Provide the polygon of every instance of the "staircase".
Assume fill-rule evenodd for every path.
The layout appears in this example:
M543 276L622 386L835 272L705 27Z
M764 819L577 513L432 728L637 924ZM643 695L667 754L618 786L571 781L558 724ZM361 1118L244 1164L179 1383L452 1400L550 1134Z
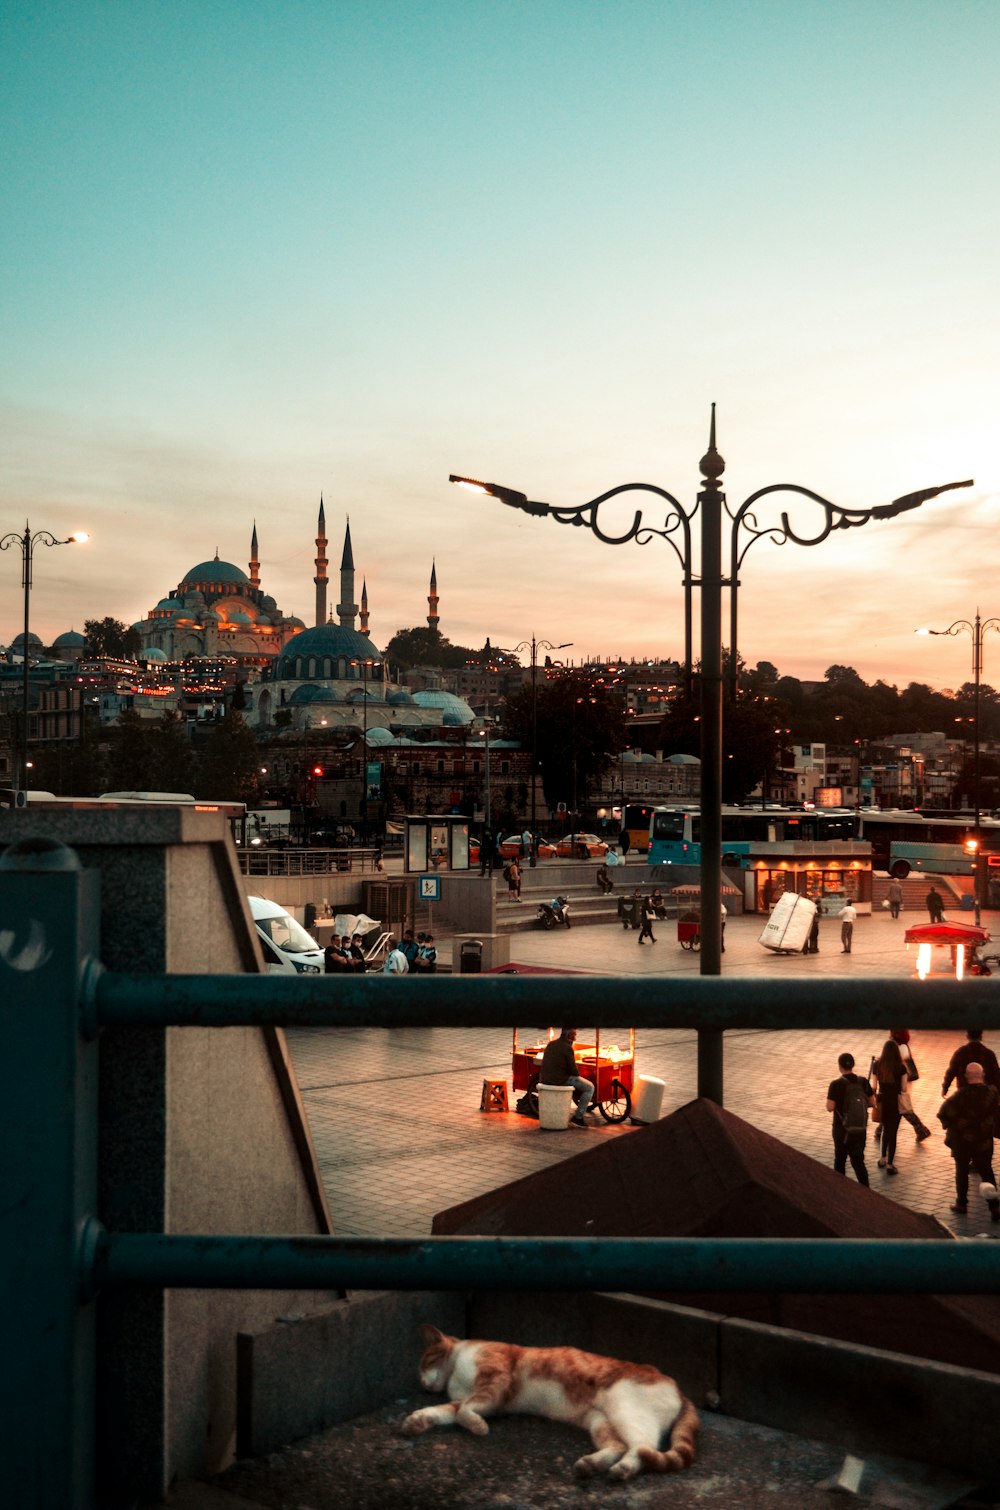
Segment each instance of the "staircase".
M617 867L611 871L614 889L605 896L597 887L596 876L599 861L585 862L552 860L540 862L534 870L529 867L522 872L521 902L508 900L506 884L498 872L497 881L496 929L498 933L512 934L539 927L537 912L538 904L560 895L568 899L571 927L619 923L618 906L620 897L630 896L637 886L646 894L653 886L648 867L644 861Z
M965 910L962 905L962 896L972 894L972 878L938 876L914 872L901 882L903 899L902 910L904 915L913 913L915 921L928 921L928 916L924 898L933 883L943 898L946 912L957 913ZM883 901L888 901L888 889L891 879L886 872L874 872L872 882L872 913L883 910ZM968 888L963 884L968 878Z

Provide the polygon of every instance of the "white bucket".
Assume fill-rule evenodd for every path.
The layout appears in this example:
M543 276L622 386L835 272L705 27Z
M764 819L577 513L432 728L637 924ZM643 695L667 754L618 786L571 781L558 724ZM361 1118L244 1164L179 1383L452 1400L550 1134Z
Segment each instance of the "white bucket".
M558 1086L539 1084L537 1088L540 1128L548 1130L563 1130L567 1128L572 1108L573 1087L569 1085Z
M665 1081L654 1077L639 1076L637 1080L637 1092L632 1108L631 1120L634 1122L649 1123L659 1119L665 1088Z

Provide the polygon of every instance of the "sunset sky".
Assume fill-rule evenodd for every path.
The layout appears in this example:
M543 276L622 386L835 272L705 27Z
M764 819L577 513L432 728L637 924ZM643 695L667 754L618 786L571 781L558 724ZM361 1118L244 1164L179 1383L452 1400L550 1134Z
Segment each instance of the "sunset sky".
M459 644L573 641L568 657L681 655L681 568L665 543L608 547L584 531L533 519L448 485L450 471L500 482L566 507L625 482L653 482L693 505L714 400L731 506L769 482L797 482L849 508L867 508L916 489L972 477L976 485L903 518L836 535L814 550L756 542L742 570L740 654L809 680L841 662L874 679L954 688L971 677L970 638L915 638L915 628L1000 612L996 540L1000 512L999 252L1000 8L993 0L620 0L287 0L41 0L0 11L0 346L0 529L89 530L88 545L36 553L31 627L45 640L107 613L131 623L214 552L246 569L256 520L264 591L310 623L316 510L323 493L335 568L349 514L358 575L367 579L374 643L424 619L431 562L436 559L442 631ZM17 547L0 555L0 644L22 627ZM1000 636L986 637L984 680L1000 687ZM799 504L793 518L815 531L816 506Z

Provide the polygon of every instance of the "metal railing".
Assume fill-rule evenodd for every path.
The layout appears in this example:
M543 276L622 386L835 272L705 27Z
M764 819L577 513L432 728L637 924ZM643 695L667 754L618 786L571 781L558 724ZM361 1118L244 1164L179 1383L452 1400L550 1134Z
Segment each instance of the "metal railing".
M0 862L0 987L8 1078L0 1106L0 1157L4 1162L0 1283L17 1304L8 1306L3 1366L9 1380L7 1472L30 1489L24 1504L93 1505L94 1300L108 1287L387 1289L615 1290L990 1293L1000 1291L1000 1246L937 1241L430 1238L424 1241L113 1232L102 1227L96 1213L97 1047L99 1036L140 1023L145 1030L190 1026L217 1029L241 1025L508 1027L531 1022L559 1025L608 1018L608 979L594 976L414 978L403 992L392 978L132 975L104 972L98 963L97 878L64 849L60 860L16 846ZM919 1029L954 1025L959 990L963 1020L1000 1028L1000 993L991 981L810 980L807 995L797 980L648 977L628 980L628 1018L637 1027L697 1029L701 1035L748 1028L848 1027L877 1029L896 1019Z
M377 874L380 869L381 852L375 847L342 849L300 847L296 846L272 848L262 845L257 847L251 843L236 850L242 874L249 876L295 878L348 873Z

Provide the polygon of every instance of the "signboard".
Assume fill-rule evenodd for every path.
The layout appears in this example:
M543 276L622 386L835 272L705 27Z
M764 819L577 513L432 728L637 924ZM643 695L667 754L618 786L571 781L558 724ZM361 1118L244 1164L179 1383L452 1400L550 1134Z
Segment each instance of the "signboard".
M419 895L421 900L429 902L436 902L440 900L441 890L441 876L430 874L419 877Z
M381 801L381 793L382 761L365 761L365 777L366 799L370 801Z

